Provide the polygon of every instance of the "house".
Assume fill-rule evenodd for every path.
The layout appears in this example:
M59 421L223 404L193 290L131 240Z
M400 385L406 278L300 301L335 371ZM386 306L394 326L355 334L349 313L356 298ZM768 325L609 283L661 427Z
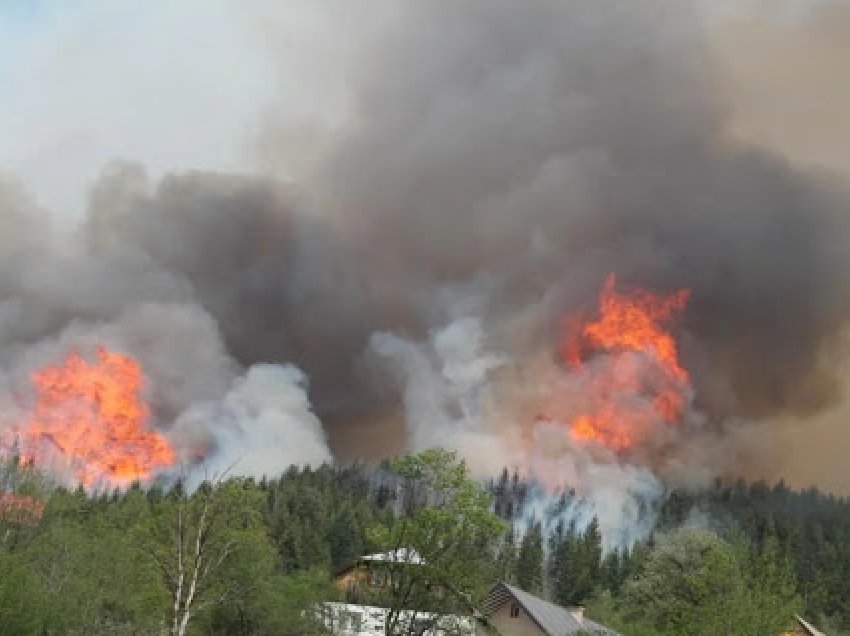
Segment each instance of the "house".
M594 634L617 636L615 632L585 617L582 607L563 608L501 581L491 588L480 611L468 609L475 617L451 614L439 615L405 609L400 616L405 625L422 625L421 630L407 631L425 636L465 636L497 634L501 636L566 636L576 634ZM318 607L320 620L332 633L347 636L375 636L384 634L388 610L380 606L381 592L403 580L408 568L418 568L426 563L414 549L401 548L386 552L362 556L337 571L334 582L347 599L345 603L323 603ZM438 583L434 586L441 599L448 589Z
M362 592L376 591L389 586L392 573L396 569L406 567L416 567L424 564L423 560L415 550L406 548L400 548L386 552L362 556L341 568L335 573L334 580L338 588L348 596L362 596Z
M408 568L420 568L426 561L414 550L406 547L384 552L362 556L338 570L334 577L335 584L344 595L347 602L343 603L330 602L322 603L318 608L320 622L332 633L344 636L384 636L389 610L376 604L381 602L382 592L402 583L409 572ZM424 636L476 636L476 622L473 617L450 614L437 614L407 609L400 612L400 621L405 633L415 633ZM431 588L438 598L443 598L447 588L440 583L435 583Z
M482 608L482 620L492 631L501 636L566 636L576 634L595 634L616 636L616 632L585 617L583 607L566 608L551 603L513 586L500 581L489 592Z
M384 636L389 609L381 607L343 603L326 602L319 606L319 620L328 631L336 636ZM414 633L423 636L476 636L476 622L472 616L442 615L407 610L400 613L399 625L403 627L404 633Z

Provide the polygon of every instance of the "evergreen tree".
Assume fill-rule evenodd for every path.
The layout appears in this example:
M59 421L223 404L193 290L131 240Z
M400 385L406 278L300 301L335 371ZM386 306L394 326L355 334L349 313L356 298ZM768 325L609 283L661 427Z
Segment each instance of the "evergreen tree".
M586 569L587 583L589 589L585 590L585 595L589 596L595 586L601 582L601 578L600 574L602 558L602 539L597 518L594 517L583 535L581 558Z
M496 562L495 573L496 579L510 583L516 583L517 563L518 556L516 547L514 531L512 526L505 535L499 548Z
M608 590L615 595L619 594L624 580L623 575L624 575L623 562L621 558L619 549L615 548L604 557L601 567L601 583L604 589Z
M534 594L540 594L543 590L543 556L542 531L540 522L533 522L523 537L521 542L517 560L516 575L517 584L522 589Z
M356 518L350 506L345 506L333 519L327 531L326 538L330 555L331 568L335 569L351 562L363 554L364 545L363 536Z

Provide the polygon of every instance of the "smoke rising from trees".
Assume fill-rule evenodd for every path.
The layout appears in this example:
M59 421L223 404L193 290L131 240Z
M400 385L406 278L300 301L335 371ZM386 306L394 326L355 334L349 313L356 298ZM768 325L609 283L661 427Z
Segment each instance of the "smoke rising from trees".
M613 270L622 281L661 291L689 287L693 293L679 330L684 362L694 375L695 407L705 419L692 440L712 439L706 448L758 446L731 421L809 416L841 401L843 340L850 313L848 195L832 176L800 168L775 152L729 136L734 121L705 20L695 6L650 0L486 1L420 3L411 1L374 5L350 24L335 72L345 78L344 103L333 125L301 128L271 114L264 120L263 150L286 164L288 173L234 175L201 171L151 177L133 163L110 164L93 186L84 221L72 231L51 230L49 216L9 184L0 187L0 356L11 397L34 363L67 346L105 338L140 358L149 377L158 426L168 431L186 410L222 397L256 363L294 365L306 374L306 384L292 374L292 390L307 392L325 433L308 407L297 420L311 440L326 434L338 449L369 421L381 421L389 437L405 427L403 410L413 390L390 380L374 349L400 351L409 363L432 333L476 320L480 349L520 367L526 386L554 350L558 322L566 312L590 306L605 275ZM485 364L472 380L482 390L506 369ZM406 436L422 439L422 427L408 408ZM710 452L711 468L723 472L726 451ZM275 11L260 1L243 9L255 16Z

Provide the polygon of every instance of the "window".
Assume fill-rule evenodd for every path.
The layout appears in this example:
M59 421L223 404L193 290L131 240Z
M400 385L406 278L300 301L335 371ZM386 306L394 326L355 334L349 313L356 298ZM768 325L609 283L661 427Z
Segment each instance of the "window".
M356 633L360 631L362 620L362 616L359 612L347 611L341 611L339 614L339 627L344 632L351 632Z
M385 586L387 582L387 578L386 573L381 567L370 569L369 574L369 582L370 586L375 587L381 587Z
M514 603L512 603L510 609L510 617L513 618L519 617L520 611L520 609L518 605Z

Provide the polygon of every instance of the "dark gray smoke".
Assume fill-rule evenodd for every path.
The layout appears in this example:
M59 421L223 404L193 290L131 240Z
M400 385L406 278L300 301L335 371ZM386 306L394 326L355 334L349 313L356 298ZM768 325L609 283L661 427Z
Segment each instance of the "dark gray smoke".
M839 393L831 355L850 314L847 198L822 178L796 170L780 157L725 141L726 115L696 16L685 6L653 1L487 2L408 4L389 35L366 56L356 83L356 116L320 175L320 187L328 188L373 277L389 271L406 293L414 292L486 272L502 281L493 315L503 318L548 294L555 294L547 319L556 320L560 311L588 301L607 271L616 272L623 281L662 290L688 286L694 293L683 325L693 337L687 362L698 367L698 394L703 405L717 412L759 417L783 412L808 413L832 403Z
M354 408L356 396L339 391L350 383L350 362L356 357L370 331L369 307L358 280L347 261L347 247L316 218L296 212L297 196L266 179L208 174L196 174L168 177L158 184L150 184L137 166L118 166L103 177L93 194L87 234L93 253L108 259L135 258L149 268L167 273L215 318L225 338L229 353L245 366L257 362L295 362L308 373L323 409Z
M401 394L375 391L381 381L365 351L372 333L386 330L418 338L474 309L497 349L519 357L557 348L557 326L564 313L590 306L606 274L656 290L690 287L693 296L682 324L685 364L694 371L698 406L714 415L756 417L817 412L840 397L836 349L850 314L848 197L824 176L806 174L779 157L728 140L726 108L698 15L685 4L651 0L482 0L422 2L405 0L375 18L346 72L351 91L350 118L323 139L321 157L299 176L297 188L266 177L184 174L152 182L137 165L117 164L107 169L92 191L89 214L75 239L56 246L35 211L5 187L0 194L2 265L0 272L0 358L9 367L20 353L86 325L123 324L143 305L160 328L131 341L141 357L169 342L166 358L201 360L186 323L189 313L202 323L203 341L216 343L213 377L176 399L160 398L163 427L197 401L207 404L251 364L266 362L294 364L307 374L311 401L334 437L350 439L352 428L392 412ZM158 335L179 314L185 339Z

